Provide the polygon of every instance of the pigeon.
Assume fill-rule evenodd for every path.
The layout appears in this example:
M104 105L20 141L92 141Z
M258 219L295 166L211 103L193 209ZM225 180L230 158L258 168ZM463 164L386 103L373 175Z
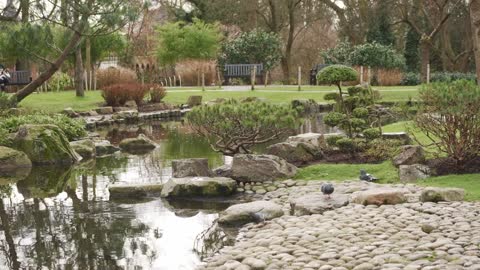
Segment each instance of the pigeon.
M378 180L379 180L379 179L370 174L369 174L363 169L361 169L360 172L360 174L359 178L361 181L374 182Z
M321 190L324 195L326 195L328 199L330 199L330 195L334 192L334 188L332 184L330 183L326 183L328 184L324 184L321 186Z

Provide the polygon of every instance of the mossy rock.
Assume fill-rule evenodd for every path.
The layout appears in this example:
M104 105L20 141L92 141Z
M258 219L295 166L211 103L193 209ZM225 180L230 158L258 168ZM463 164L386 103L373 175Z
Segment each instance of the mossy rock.
M187 177L185 178L171 178L168 182L164 184L161 194L162 197L216 197L227 196L231 195L236 191L237 185L233 179L221 177L209 178L211 177Z
M25 179L17 183L18 191L22 194L25 199L32 198L48 198L56 196L65 190L66 185L72 176L72 167L68 166L40 166L38 167L33 167L31 172L29 176Z
M32 164L30 160L26 154L20 151L18 151L14 149L2 146L0 146L0 170L1 172L13 170L20 168L29 168L33 165Z
M22 125L19 129L14 138L12 143L14 149L25 152L32 162L33 164L40 165L67 164L72 164L78 161L80 157L71 147L67 138L62 130L57 125Z
M95 157L96 155L96 149L95 144L92 140L88 139L83 139L85 140L73 141L75 142L70 142L70 145L74 151L80 155L83 159L90 159Z
M122 150L123 151L136 153L134 152L144 152L152 150L156 148L156 144L151 140L149 138L142 134L141 134L136 138L129 138L125 139L120 142L119 146Z

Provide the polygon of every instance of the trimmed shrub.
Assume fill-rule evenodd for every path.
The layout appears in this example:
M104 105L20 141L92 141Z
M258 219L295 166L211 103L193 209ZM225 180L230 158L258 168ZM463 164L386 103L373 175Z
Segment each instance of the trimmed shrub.
M124 68L110 68L106 69L101 69L96 72L97 86L98 89L102 89L109 86L116 84L134 83L137 82L137 77L136 73L132 70Z
M337 101L339 98L339 94L337 93L327 93L326 95L325 93L324 100L329 101Z
M346 152L350 153L354 152L356 148L356 144L352 139L348 138L342 138L336 141L337 148L338 147L342 152Z
M380 130L376 128L368 128L370 129L365 129L363 132L364 137L368 140L370 141L381 137L382 135Z
M326 124L329 126L334 127L339 125L346 120L346 115L343 114L338 112L332 112L326 115L325 114L324 120L325 124Z
M327 144L331 147L336 147L337 145L337 141L346 137L343 136L335 135L333 136L328 136L326 139Z
M401 146L403 145L402 141L398 140L385 140L378 138L369 142L366 150L365 151L365 155L369 158L378 161L382 161L390 159L397 155Z
M166 95L167 94L165 88L160 85L151 85L150 90L149 88L150 94L150 102L153 103L160 103Z
M26 124L50 124L58 126L65 134L69 140L73 140L84 137L87 135L85 128L85 124L83 120L73 119L61 114L50 115L37 114L33 115L10 116L0 119L0 137L6 138L2 135L17 132L19 127Z
M123 106L128 100L133 100L139 105L142 103L150 88L150 85L143 85L139 83L123 83L119 84L115 84L103 88L102 92L102 96L108 106Z
M421 81L420 74L412 72L409 72L404 74L401 83L401 85L408 86L415 86L421 84Z
M360 108L355 108L353 111L353 116L357 118L367 118L369 114L369 113L368 109L363 107L358 107Z
M341 65L332 65L322 69L317 75L317 80L319 83L339 85L342 82L356 81L358 76L357 72L352 68L347 66Z

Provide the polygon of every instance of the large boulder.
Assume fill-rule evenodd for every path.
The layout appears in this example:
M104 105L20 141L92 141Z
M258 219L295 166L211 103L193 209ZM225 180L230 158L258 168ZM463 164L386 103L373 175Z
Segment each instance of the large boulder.
M127 152L143 152L150 151L156 148L157 147L156 143L151 140L143 134L141 134L137 136L139 137L133 138L128 138L121 141L119 145L120 149Z
M417 145L407 145L401 147L401 151L398 155L393 158L393 164L398 167L398 166L405 165L422 164L425 160L425 153L422 147Z
M217 223L230 226L237 226L252 222L261 222L282 216L284 213L281 206L274 203L270 201L256 201L247 203L238 204L231 206L221 213Z
M83 159L90 159L95 157L96 155L96 150L95 143L90 139L85 139L83 140L82 140L70 142L70 145L74 151L80 155Z
M43 165L64 164L73 164L82 158L71 148L71 147L67 138L62 130L58 126L52 125L24 125L20 127L13 140L13 147L14 149L25 152L33 164Z
M61 112L64 114L68 116L68 117L75 118L81 116L70 107L67 108L66 108Z
M97 155L98 156L103 156L112 154L119 151L121 149L117 147L112 145L108 140L99 140L94 142Z
M297 216L316 214L321 214L326 211L332 210L338 208L348 205L349 201L349 196L345 194L332 194L330 198L321 193L314 193L290 200L291 211Z
M193 177L199 176L208 177L212 176L213 174L209 167L208 163L208 159L204 158L194 158L190 159L172 160L172 172L174 178Z
M424 189L421 193L420 197L420 201L425 202L437 202L444 201L448 202L455 201L463 201L465 196L465 191L464 189L456 188L443 188L433 187L429 187Z
M202 103L202 98L204 97L200 96L190 96L187 101L188 106L191 107L200 106Z
M301 134L294 136L290 136L286 141L286 142L291 143L305 143L310 144L316 147L322 148L326 146L324 135L319 133L303 133L305 134Z
M282 142L269 146L266 150L267 154L276 156L280 157L284 159L288 162L294 164L299 165L307 163L311 161L317 160L323 158L323 153L320 148L313 145L313 144L301 142Z
M30 168L32 165L31 161L25 153L18 151L8 147L0 146L0 172L15 170L19 168Z
M238 181L247 182L259 182L272 181L281 178L286 178L293 177L297 171L298 168L279 157L271 155L262 155L240 154L234 156L232 164L232 178Z
M414 182L417 180L421 179L425 179L429 177L431 173L431 169L428 166L420 164L414 164L412 165L400 165L399 168L399 175L400 181L405 182Z
M161 194L162 197L219 197L232 195L236 190L237 184L235 180L229 178L217 177L213 178L205 177L188 177L186 178L171 178L168 182L164 184Z
M408 190L401 188L376 188L363 191L353 192L350 202L365 205L390 205L399 204L407 202L407 198L405 194L408 193Z

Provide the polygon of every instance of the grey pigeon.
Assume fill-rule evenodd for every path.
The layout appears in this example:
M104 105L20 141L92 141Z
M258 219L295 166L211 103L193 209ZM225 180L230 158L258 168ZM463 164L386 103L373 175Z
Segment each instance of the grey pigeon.
M375 181L379 180L379 179L370 174L369 174L363 169L360 170L360 175L359 179L363 181L371 182L375 182Z
M321 186L321 189L322 193L328 197L328 199L330 199L330 195L334 192L334 188L332 184L330 183L326 183Z

